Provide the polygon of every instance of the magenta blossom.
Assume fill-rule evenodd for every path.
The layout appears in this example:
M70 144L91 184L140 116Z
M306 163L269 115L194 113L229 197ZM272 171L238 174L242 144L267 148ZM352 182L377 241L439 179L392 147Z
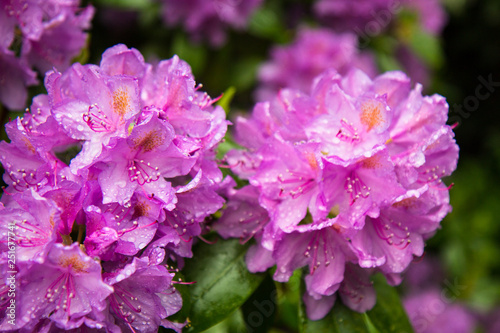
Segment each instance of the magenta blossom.
M166 22L170 26L180 24L197 40L207 38L212 45L218 46L224 43L226 36L225 29L229 26L237 29L241 29L245 27L250 16L261 3L263 0L234 1L236 0L188 0L184 1L166 0L162 0L163 6L163 15Z
M78 327L83 323L85 316L93 311L102 311L105 306L105 299L113 292L113 288L101 280L101 265L83 253L77 244L68 247L61 244L54 244L48 253L44 263L35 263L30 266L19 265L20 271L17 278L21 279L20 289L24 291L19 294L19 318L16 322L16 327L26 329L35 327L38 322L39 318L48 318L61 327L69 329Z
M318 0L315 4L314 8L316 15L326 23L333 26L337 30L353 30L359 35L371 35L378 34L385 30L391 26L395 25L399 14L403 11L415 12L419 24L423 29L432 34L440 34L446 20L446 15L440 0L360 0L356 1L342 0Z
M129 330L140 332L157 332L160 325L180 331L181 325L177 327L168 321L162 319L180 310L182 303L182 299L178 291L173 287L172 280L174 274L168 271L165 266L150 264L147 259L140 259L134 258L133 262L120 269L106 274L105 281L113 287L114 291L108 299L108 304L109 312L115 320L115 325L120 327L125 331Z
M13 78L8 80L0 80L0 101L9 108L23 108L26 97L26 86L37 84L36 73L31 69L35 68L43 74L47 71L56 68L60 70L66 69L71 63L72 59L78 55L85 46L87 41L87 34L85 30L89 28L94 12L94 7L79 8L80 0L65 1L49 0L1 0L0 5L0 29L2 37L0 39L0 72L7 77ZM15 56L13 49L17 50L20 48L19 56Z
M224 179L215 159L217 145L225 135L228 123L223 109L197 86L188 64L177 57L159 62L156 66L146 63L140 53L123 45L116 45L105 52L99 66L75 64L61 73L55 69L47 73L45 83L48 94L36 96L24 116L9 122L5 128L11 143L0 142L0 160L6 171L3 178L7 184L0 206L1 233L0 256L2 279L7 285L8 270L15 273L22 295L19 301L17 326L11 328L4 317L0 317L2 329L19 329L23 332L57 332L61 330L88 330L94 332L119 332L124 331L157 332L159 325L179 331L185 325L166 318L181 309L182 299L174 287L173 272L182 267L185 258L192 256L191 245L206 229L204 220L223 206L224 200L218 193ZM17 251L15 265L7 266L13 247ZM0 306L5 310L10 298L6 297ZM8 290L1 286L0 291L2 295Z
M308 92L315 77L330 67L335 69L341 74L345 74L351 69L356 67L362 69L372 77L377 73L375 62L372 55L367 52L358 52L357 47L357 36L351 33L338 34L326 29L318 29L307 28L299 30L294 42L286 46L274 47L271 52L271 60L265 63L260 67L258 76L261 85L257 93L258 100L265 100L272 99L273 95L281 88L286 87Z
M446 332L468 333L474 331L475 319L470 311L462 305L458 303L453 303L447 298L445 293L437 288L430 289L408 297L404 300L404 306L416 333L429 333Z
M448 188L440 180L456 168L458 153L451 128L446 123L448 106L441 96L422 96L420 84L411 89L410 79L400 72L390 72L371 79L362 71L353 69L343 76L330 69L315 79L309 94L294 89L282 89L272 101L258 103L250 118L237 118L235 138L246 150L229 152L227 161L235 173L248 180L251 186L235 191L227 191L228 204L216 228L223 237L240 237L244 242L253 236L258 242L247 253L247 265L252 272L263 271L276 264L275 280L283 282L288 280L295 269L307 266L305 302L310 319L321 319L333 305L337 292L345 304L354 310L363 312L375 305L375 295L369 279L372 273L381 271L393 285L401 281L399 276L415 258L423 254L425 241L439 228L439 223L450 210Z

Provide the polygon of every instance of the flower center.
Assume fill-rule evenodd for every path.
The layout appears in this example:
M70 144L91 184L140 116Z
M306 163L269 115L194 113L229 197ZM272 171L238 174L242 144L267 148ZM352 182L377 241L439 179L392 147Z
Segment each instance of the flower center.
M373 220L373 226L379 238L386 241L387 244L395 246L400 249L405 249L411 242L410 237L410 233L408 227L402 226L402 222L396 222L392 219L388 217L381 214L378 218Z
M366 198L370 195L371 188L365 185L363 181L358 177L354 171L352 171L346 179L344 187L350 197L350 205L354 204L355 201L361 197Z
M336 137L342 141L348 142L352 143L360 140L359 134L353 124L348 122L347 119L343 118L342 120L341 118L341 127L336 135Z
M137 181L139 185L143 185L150 182L158 180L161 174L158 167L153 167L150 162L146 162L143 160L134 159L129 161L128 168L129 177L132 182Z
M92 104L89 108L88 112L83 114L83 119L91 129L95 132L107 132L114 131L115 127L111 120L109 119L107 115L103 113L101 109L96 104Z
M306 193L313 189L315 185L315 179L309 175L298 172L294 172L289 170L286 170L288 174L286 179L282 174L278 174L278 180L282 186L280 190L279 196L281 197L290 196L294 199L305 193Z

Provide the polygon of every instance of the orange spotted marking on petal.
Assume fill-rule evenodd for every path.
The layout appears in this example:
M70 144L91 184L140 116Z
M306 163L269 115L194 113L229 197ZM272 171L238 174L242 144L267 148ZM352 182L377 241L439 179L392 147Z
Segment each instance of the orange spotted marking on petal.
M148 152L153 150L163 144L165 138L158 129L155 131L151 131L149 132L141 138L134 139L133 142L135 148L142 148L144 152Z
M417 202L416 198L412 197L408 198L407 198L393 204L392 206L396 208L415 208L417 204Z
M314 154L315 153L308 152L310 153L306 153L305 156L309 164L313 170L317 170L318 168L318 166L316 158Z
M55 227L54 215L56 214L52 213L50 216L49 220L49 224L50 224L52 228Z
M381 167L382 164L381 163L378 155L377 155L367 158L361 160L360 163L363 168L369 169L373 169Z
M128 92L121 88L120 88L113 92L113 111L117 114L122 118L129 111L130 105L130 97L128 93Z
M36 150L35 148L27 138L23 137L22 138L22 139L25 145L28 150L29 151L33 154L36 154Z
M360 117L361 123L368 127L367 131L369 131L385 122L383 114L384 110L384 106L380 102L374 101L366 101L361 106L361 115Z
M88 264L82 261L79 257L77 254L70 256L63 256L59 258L59 262L58 262L60 266L65 268L70 266L72 270L78 273L87 273L88 265Z
M136 204L134 207L134 212L132 218L132 219L136 219L143 216L146 216L150 210L150 207L147 203L140 201L136 203Z
M331 226L332 229L339 233L342 231L342 227L336 224L335 224Z
M425 149L426 152L433 150L436 148L438 148L442 143L443 137L439 137L439 138L427 146Z

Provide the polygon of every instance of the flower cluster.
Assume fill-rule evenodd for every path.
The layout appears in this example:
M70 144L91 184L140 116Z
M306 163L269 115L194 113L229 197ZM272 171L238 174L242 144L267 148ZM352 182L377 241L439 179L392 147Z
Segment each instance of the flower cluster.
M415 257L423 255L424 241L434 233L443 218L450 210L448 188L441 180L457 167L458 150L451 127L446 125L448 106L444 98L438 95L422 96L422 86L417 84L413 89L409 78L401 72L389 72L371 79L361 70L351 70L344 77L331 69L316 78L310 94L291 89L282 89L272 101L257 103L250 118L237 118L235 138L246 149L230 151L225 158L234 173L250 182L242 188L229 190L227 206L216 228L223 237L239 237L243 242L255 237L258 243L250 248L246 258L248 267L253 272L263 271L276 264L275 281L287 282L294 270L305 266L309 268L305 281L307 290L304 297L310 319L321 319L333 306L337 293L351 309L362 312L374 306L375 295L369 279L372 272L381 271L391 284L399 284L401 274Z
M328 29L322 29L304 28L299 31L294 42L286 46L276 46L271 51L271 60L261 65L258 75L261 84L257 94L257 99L261 101L270 99L282 88L294 88L308 93L314 78L329 68L333 68L343 75L353 68L360 68L371 77L375 76L377 72L375 62L371 53L358 51L357 44L357 36L351 33L344 33L338 34Z
M77 328L84 325L97 331L116 332L125 331L156 332L160 325L178 330L183 326L163 319L180 309L182 301L179 294L173 286L175 270L172 265L182 266L183 258L191 256L191 243L202 231L201 221L222 207L224 201L216 192L223 177L215 161L215 147L225 134L227 127L224 109L213 106L214 101L196 85L190 67L176 56L153 66L145 62L140 52L118 44L104 52L100 66L75 64L63 72L52 71L46 74L45 84L48 94L35 97L30 112L6 125L11 143L0 142L0 160L5 169L4 180L7 184L0 209L2 280L7 281L8 271L17 271L16 280L21 293L15 297L19 305L15 328L2 318L1 329L18 329L27 332ZM2 308L8 305L7 282L2 289ZM8 263L8 253L13 247L16 252L16 265Z
M399 13L404 10L415 13L420 26L428 32L434 34L440 34L446 20L446 15L439 0L362 0L354 2L347 0L320 0L315 3L314 10L317 16L322 19L330 25L340 30L354 30L358 32L368 30L369 33L380 32L389 26Z
M444 332L448 331L460 333L466 333L473 332L478 323L478 317L471 308L468 308L466 304L460 301L460 297L463 292L465 287L459 283L457 278L451 279L447 279L444 273L443 264L435 257L427 255L420 261L410 266L406 273L405 286L406 295L403 298L403 304L410 320L416 333L423 333Z
M417 294L413 294L404 300L404 305L416 333L430 333L447 332L467 333L474 332L474 327L475 321L473 316L465 307L460 304L454 304L445 297L443 297L443 291L437 288L422 290Z
M262 0L186 0L182 1L174 0L162 0L163 4L163 16L167 24L171 26L182 23L186 31L192 35L195 39L199 40L207 37L211 44L215 46L219 46L224 43L226 37L225 30L228 26L238 29L245 28L249 17L262 2Z
M427 84L430 79L429 68L431 64L411 47L414 34L425 34L433 36L439 35L447 21L445 11L440 0L362 0L358 1L334 0L319 0L315 5L314 9L317 16L324 24L333 28L337 31L348 31L356 33L362 40L361 44L366 44L370 42L380 34L391 34L394 38L391 46L387 45L399 64L415 82Z
M0 29L1 33L0 44L0 72L2 76L0 80L0 101L9 108L14 109L24 108L27 95L25 87L37 83L36 74L33 70L33 67L43 73L55 67L60 70L66 69L71 63L73 58L79 54L86 43L87 35L84 30L89 28L94 12L93 7L79 8L79 0L60 1L54 0L0 0Z

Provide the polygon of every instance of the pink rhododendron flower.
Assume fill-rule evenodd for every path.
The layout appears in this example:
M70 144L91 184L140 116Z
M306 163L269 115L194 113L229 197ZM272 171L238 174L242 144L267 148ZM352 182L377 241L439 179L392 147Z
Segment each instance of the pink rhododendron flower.
M179 332L185 324L165 319L181 308L182 300L174 285L174 265L182 267L184 258L192 256L191 247L194 241L205 229L204 220L223 206L224 200L217 192L223 179L215 158L215 150L225 134L228 123L223 108L213 105L214 101L197 86L188 64L177 57L159 62L156 66L146 63L140 53L123 45L117 45L105 51L100 66L75 64L61 73L55 69L47 73L44 83L49 94L36 96L31 107L24 116L11 121L6 127L10 143L0 142L0 159L6 171L4 178L7 184L0 208L1 233L0 256L2 282L15 268L22 293L16 329L48 332L76 329L113 332L129 331L156 332L161 325ZM14 245L17 250L16 265L7 269L7 255ZM11 328L4 318L0 318L4 328ZM3 302L0 306L4 311L9 302ZM13 230L18 237L9 237Z
M246 1L230 0L188 0L184 1L168 0L162 0L163 6L163 15L166 22L169 26L180 24L196 39L208 38L210 43L217 46L223 44L226 38L225 28L229 26L238 29L244 28L250 16L257 7L261 4L262 0L250 0Z
M459 303L453 303L443 296L443 292L437 288L432 288L407 297L404 301L404 306L408 314L410 320L414 328L416 333L434 333L446 331L451 331L459 333L467 333L474 332L475 320L471 312Z
M310 89L313 79L324 71L330 68L336 69L340 74L345 74L351 69L356 67L362 69L372 77L377 73L375 62L372 55L367 52L359 52L357 48L357 35L350 33L344 33L338 34L327 29L302 28L298 33L295 40L290 45L274 47L271 51L271 60L265 63L260 67L258 75L261 85L257 92L257 100L270 100L279 89L286 87L300 90L307 93Z
M215 228L224 237L240 237L244 242L253 236L258 242L247 253L247 265L252 272L263 271L276 264L275 280L286 282L297 268L307 266L305 302L310 319L321 319L333 305L337 292L347 306L362 313L375 305L375 295L369 280L371 274L378 271L384 273L392 285L400 282L399 274L405 270L414 258L423 255L424 243L439 227L440 222L450 210L448 188L441 180L456 168L458 152L451 127L446 125L448 106L441 96L422 96L421 84L411 88L410 79L400 72L389 72L372 79L359 69L352 69L343 76L333 70L326 71L315 79L309 94L293 89L283 89L270 101L258 103L250 118L237 118L235 138L246 150L229 152L227 160L233 172L249 180L250 185L239 190L227 191L227 207Z
M94 12L94 7L79 8L80 0L59 1L55 0L1 0L0 5L0 55L0 73L9 80L0 79L0 101L10 109L23 108L27 96L26 87L37 83L36 74L32 68L36 68L42 74L53 68L64 70L71 64L72 59L78 55L85 46L87 41L87 34L85 30L89 28ZM15 56L18 50L19 56Z
M440 0L360 0L356 1L342 0L318 0L314 6L315 13L318 17L334 27L338 30L353 30L357 33L371 34L371 35L380 33L394 23L401 11L410 11L415 13L420 25L423 29L432 34L440 34L446 20L446 15Z

